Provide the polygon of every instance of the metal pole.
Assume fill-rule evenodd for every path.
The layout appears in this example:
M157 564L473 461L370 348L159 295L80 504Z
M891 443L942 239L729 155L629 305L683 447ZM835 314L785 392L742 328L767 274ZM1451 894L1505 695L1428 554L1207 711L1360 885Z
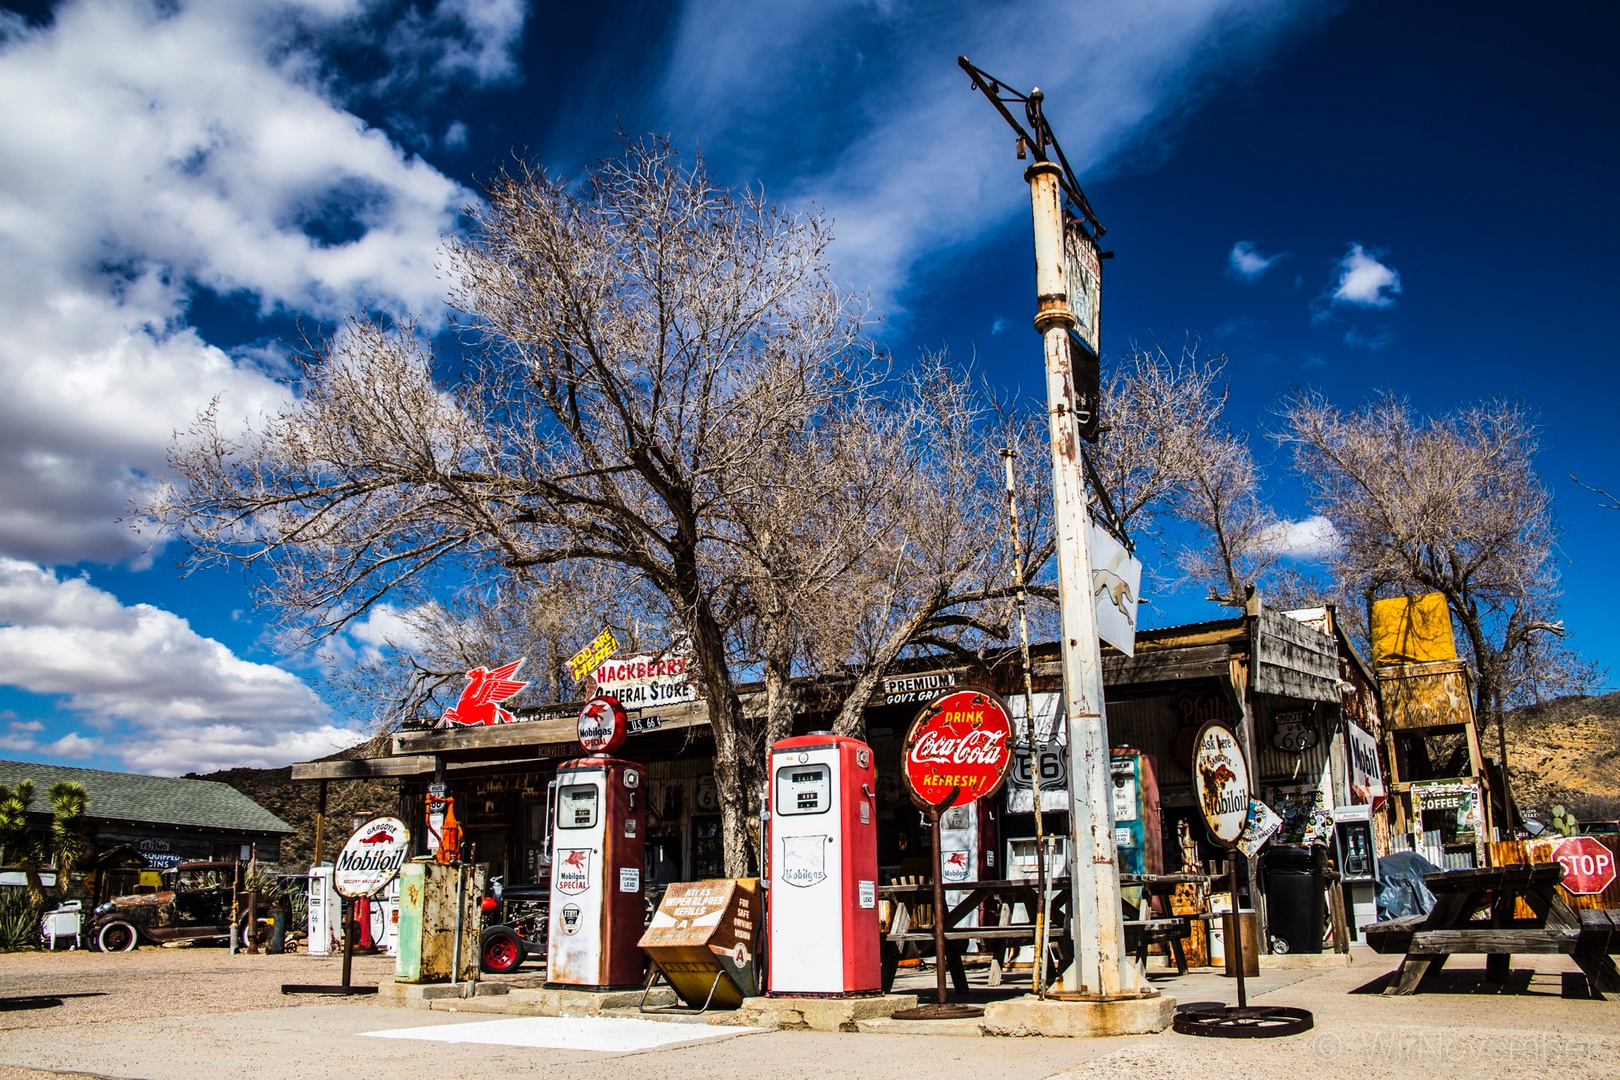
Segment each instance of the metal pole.
M1013 465L1016 451L1009 447L1001 452L1004 461L1009 523L1014 560L1015 603L1019 622L1021 659L1026 721L1026 735L1029 752L1035 833L1039 904L1034 916L1035 953L1031 988L1038 997L1045 997L1045 965L1046 919L1048 902L1047 865L1041 801L1039 744L1036 738L1032 682L1032 672L1027 621L1027 604Z
M1246 993L1244 968L1246 964L1245 951L1243 945L1243 930L1241 906L1238 900L1237 848L1228 849L1229 874L1232 897L1232 931L1226 935L1227 940L1225 944L1229 958L1235 958L1235 969L1237 981L1237 999L1238 1009L1246 1008Z
M1053 470L1053 493L1062 634L1062 667L1069 754L1071 931L1076 957L1061 979L1064 997L1101 998L1155 996L1136 964L1123 954L1123 922L1113 830L1110 776L1100 651L1091 578L1088 507L1075 412L1076 401L1068 336L1076 321L1068 305L1065 279L1061 168L1056 162L1038 161L1025 171L1032 197L1038 300L1035 328L1043 335Z
M941 1006L948 1003L947 976L947 945L945 935L945 920L946 912L942 873L942 852L941 808L936 804L930 808L933 837L933 895L934 901L933 928L936 950L936 978L937 990L936 1003Z

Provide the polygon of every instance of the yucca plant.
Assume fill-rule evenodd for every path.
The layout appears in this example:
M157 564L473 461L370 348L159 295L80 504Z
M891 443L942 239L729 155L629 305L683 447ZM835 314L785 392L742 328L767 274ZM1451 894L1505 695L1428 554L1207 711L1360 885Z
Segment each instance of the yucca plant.
M66 895L69 875L87 851L86 825L88 794L82 785L71 781L58 781L47 792L53 811L49 850L30 826L28 818L35 796L34 781L25 779L18 782L14 789L0 784L0 863L15 867L25 874L28 901L37 907L43 903L44 890L40 874L47 867L55 868L57 874L55 892L59 898Z
M32 899L24 888L0 888L0 951L10 951L37 946L40 941L40 924L43 914L43 904Z

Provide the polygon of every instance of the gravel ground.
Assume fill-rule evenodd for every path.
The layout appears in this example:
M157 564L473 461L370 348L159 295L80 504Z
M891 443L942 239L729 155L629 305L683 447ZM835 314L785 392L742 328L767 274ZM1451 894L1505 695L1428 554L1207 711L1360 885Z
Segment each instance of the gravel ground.
M1516 961L1514 977L1505 988L1485 984L1466 958L1423 995L1388 999L1376 993L1393 962L1363 955L1355 968L1262 973L1250 1000L1311 1009L1317 1028L1290 1039L1230 1042L1174 1034L1098 1040L932 1038L926 1036L773 1032L699 1045L624 1055L360 1038L362 1032L490 1020L488 1016L390 1009L369 1000L282 996L281 982L337 982L338 961L301 956L228 956L223 949L143 949L131 954L0 954L0 999L56 994L59 1006L0 1009L0 1080L34 1080L61 1075L152 1078L253 1076L256 1080L394 1077L422 1072L441 1080L502 1075L601 1080L749 1075L750 1080L852 1074L879 1080L914 1080L925 1076L1110 1078L1143 1076L1166 1080L1224 1075L1292 1080L1311 1074L1429 1080L1451 1077L1602 1079L1620 1076L1620 1002L1563 999L1561 973L1571 967L1558 956ZM1232 982L1210 972L1158 983L1181 1003L1231 1001ZM391 972L386 958L362 957L355 961L355 982L376 981ZM533 984L540 976L531 966L517 979Z

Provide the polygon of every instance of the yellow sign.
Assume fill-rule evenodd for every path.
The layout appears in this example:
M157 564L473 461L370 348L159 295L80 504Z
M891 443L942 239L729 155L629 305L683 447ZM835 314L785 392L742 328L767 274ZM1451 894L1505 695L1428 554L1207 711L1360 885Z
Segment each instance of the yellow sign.
M605 629L598 637L568 660L570 674L574 681L579 682L596 669L599 664L619 651L619 644L610 629Z
M1443 594L1431 593L1417 597L1400 597L1376 600L1372 609L1372 636L1374 664L1378 666L1455 660L1457 655L1448 605Z

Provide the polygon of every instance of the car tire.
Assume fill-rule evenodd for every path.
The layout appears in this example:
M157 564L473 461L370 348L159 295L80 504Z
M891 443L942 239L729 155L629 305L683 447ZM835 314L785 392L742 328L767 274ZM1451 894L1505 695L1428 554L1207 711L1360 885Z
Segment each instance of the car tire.
M133 951L139 943L139 933L133 925L124 921L111 921L102 926L96 936L96 945L101 952L126 952Z
M487 928L482 932L480 950L480 968L485 974L505 974L517 970L527 958L527 945L510 927L499 925Z

